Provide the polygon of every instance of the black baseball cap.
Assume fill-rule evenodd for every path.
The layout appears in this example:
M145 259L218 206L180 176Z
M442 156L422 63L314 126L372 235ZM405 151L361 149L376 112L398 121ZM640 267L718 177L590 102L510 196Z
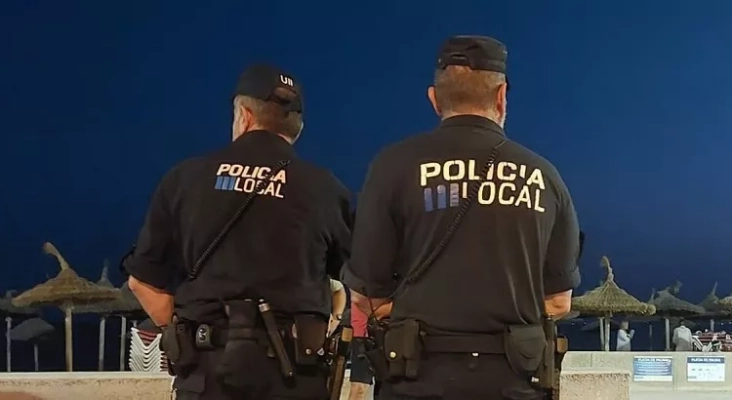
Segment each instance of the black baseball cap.
M292 76L273 66L264 64L257 64L251 66L244 71L240 76L237 83L234 95L240 95L250 97L264 101L270 101L282 105L287 112L292 112L303 113L303 107L302 93L300 85Z
M506 74L507 51L506 46L499 41L493 38L485 36L453 36L446 41L442 46L438 57L437 66L438 69L444 69L448 66L452 65L469 67L474 70L492 71Z

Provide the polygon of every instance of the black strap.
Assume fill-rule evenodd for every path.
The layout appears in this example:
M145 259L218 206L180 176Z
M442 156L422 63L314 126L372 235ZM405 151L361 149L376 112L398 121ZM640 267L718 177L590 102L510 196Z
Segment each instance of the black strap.
M469 353L492 354L505 354L504 335L500 334L466 335L457 336L447 335L428 335L423 338L424 342L425 350L430 353Z
M253 200L268 184L272 182L272 178L280 171L286 168L289 164L291 160L282 160L263 177L258 183L252 192L248 194L241 205L236 211L228 222L224 226L217 236L213 239L207 249L203 252L190 272L188 276L189 281L195 280L199 275L203 266L218 247L226 236L240 219Z
M507 140L503 139L492 148L489 157L479 175L481 179L475 182L466 198L446 231L444 236L432 250L424 260L415 264L401 281L396 289L390 298L394 299L400 293L409 285L414 283L423 277L450 242L463 219L465 215L476 200L482 183L484 182L488 172L498 156L499 149Z

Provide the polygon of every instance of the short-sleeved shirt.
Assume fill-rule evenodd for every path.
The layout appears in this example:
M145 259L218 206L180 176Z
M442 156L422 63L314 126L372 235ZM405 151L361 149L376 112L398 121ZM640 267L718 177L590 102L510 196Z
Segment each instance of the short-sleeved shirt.
M368 315L357 307L352 305L351 308L350 322L353 329L353 333L354 337L366 337L367 335Z
M182 318L203 323L216 321L222 317L221 299L256 296L266 299L276 311L287 313L307 312L320 314L327 319L331 310L330 277L338 278L341 266L350 254L351 224L350 195L343 185L329 172L297 158L292 146L280 136L264 131L252 131L243 135L226 148L205 156L186 160L169 171L161 181L154 195L134 252L126 262L126 268L130 275L154 287L174 292L176 313ZM191 281L185 278L202 254L242 204L247 194L263 187L242 216L202 268L199 278ZM268 178L269 173L280 161L291 160L287 167Z
M477 116L455 116L444 120L434 132L414 136L382 150L373 161L358 202L352 257L345 271L345 283L354 290L373 298L388 298L410 269L421 263L442 239L472 188L478 187L477 198L462 220L452 239L422 278L395 295L391 319L415 318L437 329L459 332L501 332L507 325L539 323L544 307L544 296L576 288L580 281L576 263L579 250L579 228L576 214L568 189L556 169L550 162L523 146L506 138L502 128L490 120ZM493 147L505 140L493 165L484 176L480 176Z

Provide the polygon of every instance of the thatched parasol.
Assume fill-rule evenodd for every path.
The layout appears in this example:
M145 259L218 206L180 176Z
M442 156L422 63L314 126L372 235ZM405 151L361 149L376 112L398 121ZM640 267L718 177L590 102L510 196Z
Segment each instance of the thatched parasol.
M52 243L45 243L42 248L45 253L56 257L62 269L57 276L27 291L13 299L13 304L20 307L25 306L31 306L52 305L61 308L65 314L65 339L67 366L68 372L73 370L72 314L75 304L90 304L96 302L113 300L119 298L119 291L112 288L105 288L80 277L72 270L67 262Z
M101 286L118 290L120 294L119 298L114 300L87 305L77 306L74 311L76 313L87 313L100 314L99 337L99 349L98 368L102 372L104 363L106 321L108 317L114 315L118 316L122 319L120 335L120 364L124 369L124 350L126 342L127 318L130 315L138 314L142 312L142 308L139 302L129 289L127 282L119 289L114 288L108 277L110 263L105 258L100 279L97 284Z
M614 275L609 258L603 255L600 265L607 270L607 278L600 286L582 295L572 299L572 309L578 311L582 314L598 316L604 320L603 330L601 328L601 340L605 351L609 351L609 342L610 318L614 315L620 314L627 315L636 315L647 316L655 313L655 307L646 303L640 301L629 294L618 286L614 279Z
M12 304L12 299L15 292L14 290L8 290L6 293L4 298L0 299L0 314L5 315L6 331L6 371L11 373L12 357L12 347L9 333L12 327L12 322L14 318L31 316L37 313L37 310L29 307L17 307Z
M667 288L656 293L654 298L651 299L651 304L656 305L657 313L665 319L666 351L671 351L670 330L670 317L684 317L704 315L705 309L702 307L680 299L676 296L679 292L682 285L678 280L675 284Z
M14 341L30 342L33 344L34 352L34 363L35 371L39 372L39 360L38 343L46 336L54 331L54 327L52 325L40 318L32 318L23 322L9 332L9 338Z

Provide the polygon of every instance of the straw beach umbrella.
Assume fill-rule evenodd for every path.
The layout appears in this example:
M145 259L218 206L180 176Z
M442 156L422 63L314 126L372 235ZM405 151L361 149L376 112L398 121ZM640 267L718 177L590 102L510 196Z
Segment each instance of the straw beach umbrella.
M17 307L12 304L12 299L15 292L14 290L8 290L6 293L4 298L0 299L0 314L5 315L6 331L6 371L11 373L12 357L12 348L10 336L10 332L12 328L12 322L14 318L31 316L37 314L37 310L29 307Z
M716 281L710 292L698 305L704 308L705 312L703 317L708 317L710 320L710 331L714 332L715 328L715 318L727 316L729 315L729 312L724 305L720 303L720 298L716 295L716 291L718 287L718 283Z
M39 318L32 318L23 322L11 330L9 334L9 338L14 341L30 342L33 346L34 354L34 369L37 373L39 370L39 356L38 345L44 338L54 331L54 327L43 319Z
M122 320L120 336L120 364L124 370L124 351L126 340L127 316L136 315L142 313L142 307L129 289L126 283L119 289L115 288L108 278L109 266L109 260L104 260L101 277L97 284L103 287L114 289L119 291L119 297L114 300L102 302L94 304L77 306L74 311L76 313L100 314L99 337L99 349L98 368L101 372L103 368L105 355L106 323L107 318L111 316L120 316Z
M13 299L13 304L17 306L39 306L50 305L59 307L65 313L65 339L67 370L72 372L73 368L72 315L75 304L87 304L119 298L119 290L105 288L80 277L72 270L67 262L52 243L44 243L43 248L44 253L57 257L61 270L57 276L25 292Z
M610 320L614 314L647 316L655 314L655 307L646 303L644 303L635 298L619 287L615 281L613 270L608 257L603 256L601 260L601 266L607 270L607 277L603 284L581 296L576 297L572 299L572 309L580 312L581 314L597 316L604 319L604 327L601 331L601 339L604 351L609 351L609 342Z
M686 317L703 315L705 312L704 308L686 301L679 299L676 295L680 291L681 283L677 281L674 285L658 292L655 297L650 302L656 306L657 314L663 317L665 322L665 341L666 351L670 351L670 317Z

